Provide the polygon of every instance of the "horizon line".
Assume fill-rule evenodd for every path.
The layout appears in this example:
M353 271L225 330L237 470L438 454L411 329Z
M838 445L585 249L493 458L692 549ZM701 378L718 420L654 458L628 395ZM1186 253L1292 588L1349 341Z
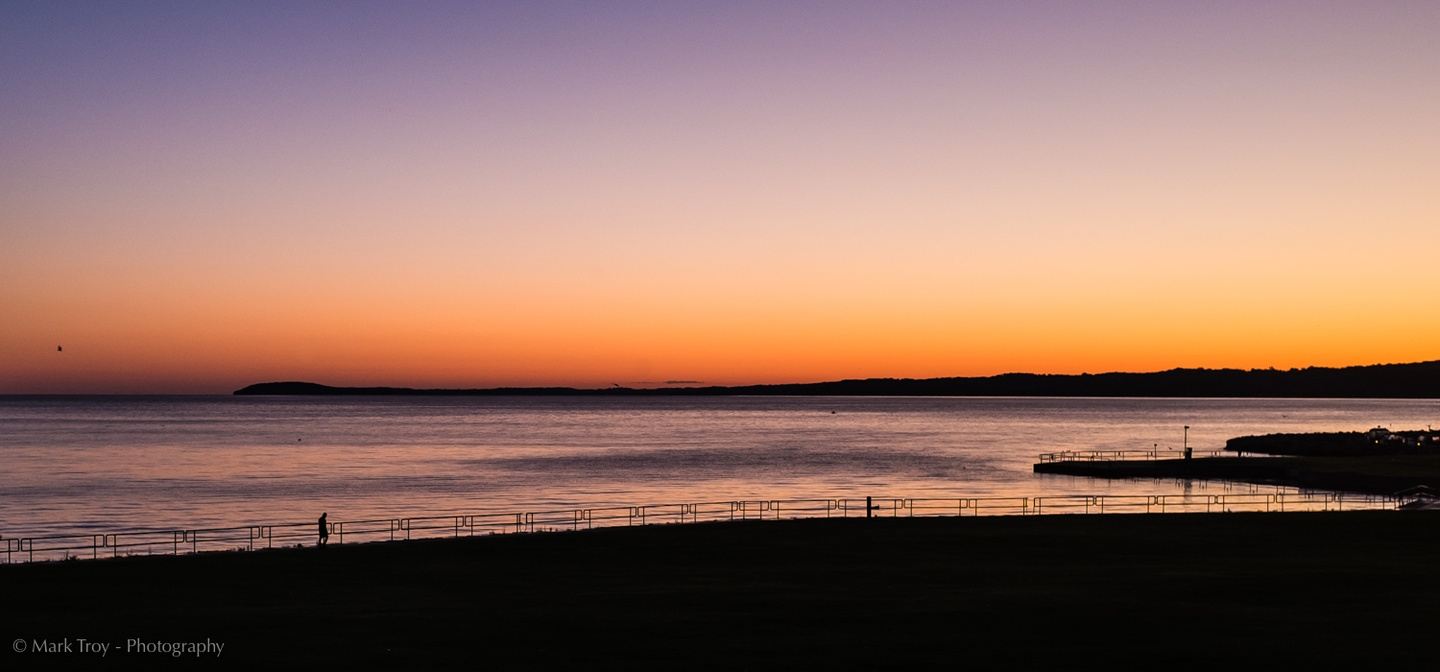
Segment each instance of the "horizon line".
M1 391L0 396L187 396L232 395L241 390L260 385L310 385L341 390L390 389L401 391L467 391L484 392L505 390L526 391L552 390L556 391L569 390L588 393L601 392L608 390L633 392L738 389L828 385L859 382L902 381L919 382L957 380L985 380L1016 376L1049 377L1058 378L1127 375L1151 375L1182 371L1231 372L1251 373L1260 372L1297 372L1313 370L1341 370L1440 364L1440 358L1406 362L1388 362L1334 366L1310 365L1299 367L1241 367L1175 366L1163 369L1145 370L1121 370L1069 373L1022 371L1011 370L992 374L932 376L923 377L882 375L802 381L723 384L709 384L681 379L667 380L652 387L631 387L634 383L587 386L575 385L539 385L511 384L484 386L441 386L388 384L338 385L298 379L276 379L247 383L238 388L232 387L227 391L197 392L154 391L150 392L115 392L97 391L51 392Z

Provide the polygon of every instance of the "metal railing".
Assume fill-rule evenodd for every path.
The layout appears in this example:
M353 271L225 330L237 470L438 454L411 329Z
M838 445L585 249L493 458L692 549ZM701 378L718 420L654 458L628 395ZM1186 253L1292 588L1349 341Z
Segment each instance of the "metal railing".
M1112 450L1066 451L1043 453L1038 456L1040 462L1099 461L1156 460L1185 459L1184 450L1158 449L1148 450ZM1191 450L1192 458L1232 457L1241 455L1237 452L1220 450Z
M1031 497L886 498L836 498L740 500L543 510L501 513L489 512L353 520L328 523L329 536L336 544L517 533L532 533L612 527L706 522L816 518L915 517L1078 514L1262 511L1332 511L1397 508L1402 501L1397 497L1318 492L1278 493L1127 495L1058 495ZM5 563L145 555L178 555L212 551L240 551L312 545L317 541L317 522L176 530L126 530L101 534L0 537Z

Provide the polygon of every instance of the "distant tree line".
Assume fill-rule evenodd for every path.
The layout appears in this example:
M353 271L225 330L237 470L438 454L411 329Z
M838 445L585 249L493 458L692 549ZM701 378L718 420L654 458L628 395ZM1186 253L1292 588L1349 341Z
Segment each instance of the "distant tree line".
M986 377L956 377L919 379L879 378L791 384L649 388L616 387L593 389L558 387L515 387L472 389L423 389L396 387L336 387L306 382L275 382L254 384L236 391L237 395L508 395L687 396L728 395L927 396L1172 397L1367 398L1440 398L1440 361L1333 368L1315 367L1296 369L1177 369L1147 373L1110 373L1073 375L1012 373Z

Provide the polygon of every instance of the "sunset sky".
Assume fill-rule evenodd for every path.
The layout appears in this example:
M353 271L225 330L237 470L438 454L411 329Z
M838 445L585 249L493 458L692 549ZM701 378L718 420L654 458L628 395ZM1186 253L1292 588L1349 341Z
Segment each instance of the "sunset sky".
M720 384L869 377L1362 364L1440 359L1440 2L618 2L412 3L8 2L0 3L0 392L222 392L265 379L420 386L631 385L678 379Z

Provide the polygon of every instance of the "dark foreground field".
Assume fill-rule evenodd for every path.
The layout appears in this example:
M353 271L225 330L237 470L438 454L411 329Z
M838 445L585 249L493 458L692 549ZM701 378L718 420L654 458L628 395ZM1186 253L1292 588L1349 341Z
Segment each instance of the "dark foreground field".
M1431 661L1440 619L1440 515L1422 512L1365 512L801 521L710 524L210 555L0 567L4 639L91 639L116 643L105 662L150 666L170 659L124 652L125 639L224 641L220 663L272 662L287 665L463 665L477 669L549 667L788 668L840 667L1092 668L1363 666ZM4 670L47 664L94 664L93 653L4 655Z

